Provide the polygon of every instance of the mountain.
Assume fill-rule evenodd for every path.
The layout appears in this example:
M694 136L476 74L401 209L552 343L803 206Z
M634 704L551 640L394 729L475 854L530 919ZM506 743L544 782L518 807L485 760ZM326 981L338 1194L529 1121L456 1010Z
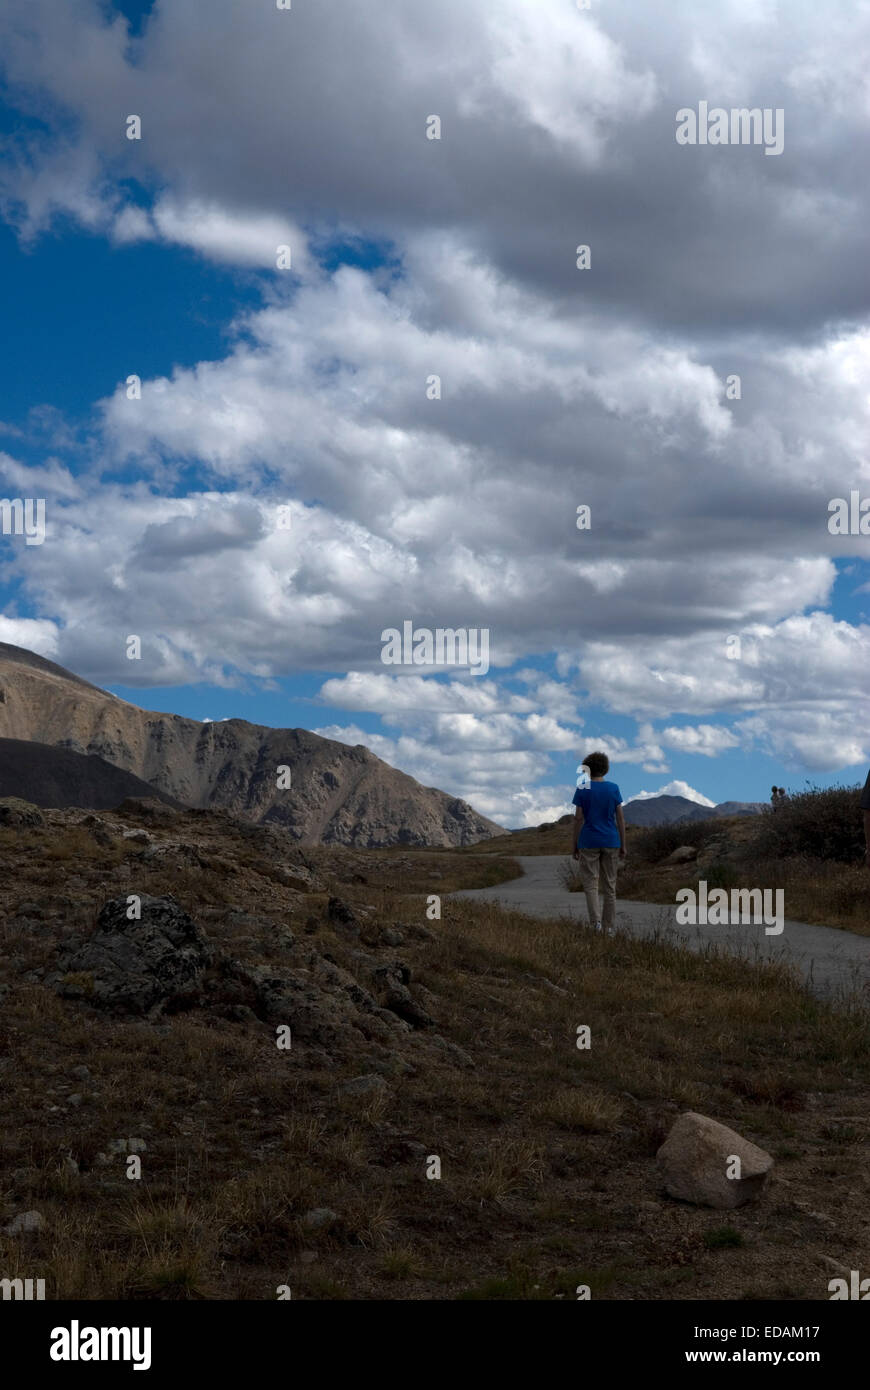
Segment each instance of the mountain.
M765 807L765 803L728 801L712 807L705 807L683 796L661 795L627 803L624 808L625 823L641 826L651 826L688 821L696 821L728 816L759 814Z
M351 747L301 729L274 729L237 719L205 723L172 714L151 712L126 702L32 652L0 642L0 738L44 745L97 757L126 772L168 797L191 807L222 808L254 822L273 822L285 827L299 843L342 844L365 848L403 844L441 847L470 844L505 832L462 800L423 785L384 762L362 745ZM278 787L281 767L290 768L290 788Z
M178 808L180 803L131 774L107 762L99 756L78 753L71 750L28 741L0 738L0 798L15 797L40 807L64 808L73 806L91 810L112 809L128 798L156 798Z

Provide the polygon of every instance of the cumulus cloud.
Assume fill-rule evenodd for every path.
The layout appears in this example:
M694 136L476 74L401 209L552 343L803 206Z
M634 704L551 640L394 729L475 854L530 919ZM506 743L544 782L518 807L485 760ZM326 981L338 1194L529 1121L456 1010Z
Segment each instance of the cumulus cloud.
M117 246L145 241L237 268L262 290L262 305L229 323L225 355L146 377L138 402L120 385L99 402L83 468L2 456L7 489L47 496L47 544L5 552L5 570L38 618L6 618L23 641L101 681L244 683L306 670L323 673L322 702L378 716L396 736L350 733L426 782L459 790L488 814L519 824L560 804L549 781L551 760L594 742L613 758L664 777L672 755L724 756L739 746L822 771L868 757L868 626L831 616L838 560L865 561L865 539L829 535L827 501L869 483L870 350L865 269L869 190L853 171L870 119L867 77L857 57L870 20L843 0L783 25L774 4L600 7L590 16L559 0L445 0L436 7L386 0L373 11L351 0L284 11L211 0L207 25L195 0L155 7L139 39L98 1L8 0L0 13L1 62L26 115L0 182L0 208L26 245L66 217ZM419 625L488 628L491 670L486 680L384 674L379 633L409 618ZM676 146L674 111L697 99L786 108L786 154ZM324 266L335 240L377 247L373 268ZM637 735L612 735L590 707L638 721ZM128 631L144 635L143 660L132 674L123 647ZM53 455L76 442L52 416ZM275 269L277 245L292 246L293 274ZM143 140L125 139L128 112L142 115ZM576 244L591 245L592 270L577 271ZM441 116L441 140L425 139L430 114ZM578 505L591 508L591 529L576 529ZM725 395L731 374L743 383L739 399Z

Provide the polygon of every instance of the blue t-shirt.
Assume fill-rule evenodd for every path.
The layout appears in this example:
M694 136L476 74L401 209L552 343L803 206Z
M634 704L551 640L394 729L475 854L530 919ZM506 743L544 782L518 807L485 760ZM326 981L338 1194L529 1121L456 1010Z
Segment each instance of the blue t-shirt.
M584 821L577 844L579 849L619 848L620 840L616 819L616 809L622 802L620 790L615 783L604 780L599 782L592 781L587 788L577 788L573 798L573 804L580 807Z

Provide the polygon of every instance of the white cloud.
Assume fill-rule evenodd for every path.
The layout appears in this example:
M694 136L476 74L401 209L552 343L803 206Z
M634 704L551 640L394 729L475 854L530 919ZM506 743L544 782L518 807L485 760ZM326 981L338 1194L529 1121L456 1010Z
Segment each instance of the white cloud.
M399 764L521 819L542 812L533 782L549 774L548 755L598 743L613 759L664 777L669 753L724 756L736 741L808 767L851 765L868 754L868 627L830 618L836 558L864 556L864 540L829 536L826 502L869 480L870 334L853 309L866 255L867 186L854 179L854 150L866 134L868 83L858 58L867 15L838 0L781 25L771 4L600 7L590 18L563 0L443 0L434 10L410 0L307 6L305 16L211 0L207 25L193 0L154 7L141 41L92 1L8 0L0 12L0 43L9 80L48 132L18 140L0 186L1 207L26 241L63 213L121 246L148 239L240 268L263 289L265 307L238 319L227 355L148 380L134 403L120 385L104 402L79 475L52 458L33 469L5 455L9 487L46 489L50 522L45 546L9 553L7 567L39 619L5 620L97 680L129 680L123 636L143 629L139 682L266 680L291 671L348 672L323 684L322 699L379 714L398 735L381 743ZM780 79L800 97L789 112L788 159L697 160L673 141L673 112L699 83L749 102ZM422 624L490 628L492 674L486 682L386 677L379 667L380 632L409 615ZM324 273L311 254L335 235L388 246L397 268ZM579 736L587 704L642 720L636 739ZM434 103L445 119L442 141L426 142L423 124ZM143 142L125 141L121 112L142 112ZM275 248L291 244L296 275L274 271ZM724 377L737 370L745 387L739 403L724 400ZM591 242L593 271L576 271L574 245ZM291 506L292 530L277 531L272 514L280 502ZM592 531L576 532L577 504L592 507ZM143 479L124 488L111 479L118 464ZM727 635L741 635L742 660L727 660ZM558 680L533 671L555 650ZM425 399L430 374L442 376L442 400ZM653 727L676 717L736 722ZM135 179L146 207L129 204L126 180ZM190 467L200 476L189 496L178 496ZM57 421L53 449L75 444ZM519 695L503 674L521 662Z
M659 731L658 738L663 745L683 753L692 753L715 758L724 751L739 746L740 741L738 737L724 727L705 724L696 726L670 727Z

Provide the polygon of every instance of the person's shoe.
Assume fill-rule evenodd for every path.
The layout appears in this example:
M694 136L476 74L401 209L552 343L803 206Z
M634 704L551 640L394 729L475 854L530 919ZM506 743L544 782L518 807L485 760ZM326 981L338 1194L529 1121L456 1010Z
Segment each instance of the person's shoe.
M600 921L596 921L593 925L593 930L600 932L602 929L602 925Z

